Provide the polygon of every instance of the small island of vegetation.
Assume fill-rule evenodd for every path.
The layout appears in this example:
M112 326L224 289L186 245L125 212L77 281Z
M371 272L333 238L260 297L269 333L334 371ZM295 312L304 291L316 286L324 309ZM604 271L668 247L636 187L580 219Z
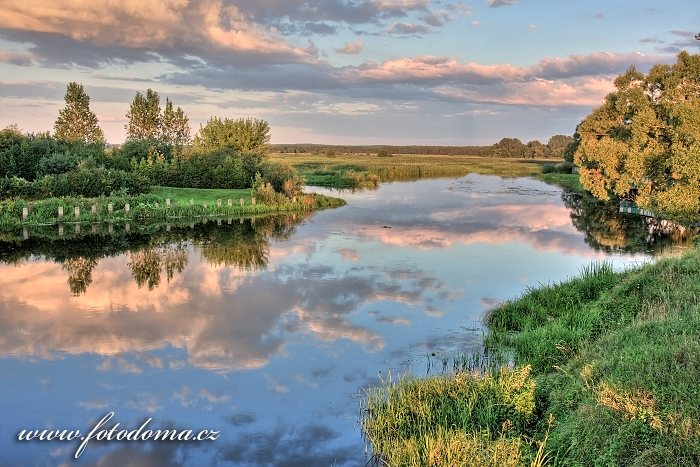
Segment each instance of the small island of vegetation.
M188 117L167 98L162 110L158 93L150 89L144 94L137 92L127 114L127 138L124 145L108 147L96 116L89 108L89 97L79 83L70 83L65 94L66 105L60 111L54 127L55 133L23 134L15 125L0 131L0 226L37 225L64 222L93 222L135 220L166 220L172 218L219 217L281 211L301 211L343 205L342 199L303 193L304 180L287 164L269 159L269 126L266 121L250 118L232 119L213 117L191 139Z

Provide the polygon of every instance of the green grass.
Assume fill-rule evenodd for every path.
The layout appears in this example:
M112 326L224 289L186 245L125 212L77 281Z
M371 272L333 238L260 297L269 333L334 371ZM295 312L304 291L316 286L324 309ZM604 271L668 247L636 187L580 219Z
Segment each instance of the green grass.
M418 465L403 447L433 445L452 431L454 436L481 439L482 446L450 449L478 450L487 459L505 440L518 447L502 465L546 464L565 466L691 466L700 465L700 306L700 250L695 249L634 269L615 272L605 262L585 268L579 276L565 282L538 287L492 311L487 317L489 332L485 343L493 351L507 352L514 359L515 373L531 369L528 379L534 386L534 410L525 422L514 413L488 418L507 405L509 398L493 394L484 382L495 377L493 372L484 376L460 374L405 381L369 393L370 412L366 413L363 421L369 443L382 459L393 459L388 465ZM452 398L453 391L433 391L435 385L454 385L462 382L478 392L467 397L470 423L456 422L446 414L463 414L464 397ZM414 422L398 409L402 406L440 408L423 421ZM381 429L372 428L366 421L381 420ZM507 432L493 428L502 419ZM452 465L442 458L438 462L421 465ZM491 402L481 407L476 401L483 397ZM406 431L399 421L415 428Z
M239 202L240 198L244 198L246 204L249 204L252 196L252 189L207 189L185 188L166 187L156 186L151 191L150 193L163 199L170 198L172 203L185 204L189 204L192 198L195 204L214 204L220 199L224 204L228 199L232 199L235 203Z
M247 216L277 212L307 211L345 205L344 200L317 194L305 194L281 204L268 205L258 202L253 204L250 190L220 190L156 187L152 193L135 196L119 196L92 198L50 198L36 201L14 200L0 202L0 229L11 229L20 226L52 225L60 223L88 223L133 221L142 222L165 222L171 219L194 218L218 218L234 216ZM58 211L59 207L63 207L63 218L59 218ZM28 217L23 220L23 211L28 208ZM78 217L75 216L74 207L79 207ZM112 212L109 212L109 204L112 204ZM170 206L165 202L170 197ZM243 204L239 204L241 199L245 200ZM94 205L97 211L91 211ZM227 205L230 198L231 206Z
M585 191L580 183L578 174L547 173L538 175L537 178L547 183L560 186L573 191L584 193Z
M394 155L390 157L380 157L368 154L345 154L334 156L311 154L273 154L270 158L274 161L289 163L297 169L309 185L344 187L373 187L380 181L411 180L429 177L456 177L474 173L505 176L530 176L540 174L544 164L554 162L547 160L541 160L468 156L412 155Z

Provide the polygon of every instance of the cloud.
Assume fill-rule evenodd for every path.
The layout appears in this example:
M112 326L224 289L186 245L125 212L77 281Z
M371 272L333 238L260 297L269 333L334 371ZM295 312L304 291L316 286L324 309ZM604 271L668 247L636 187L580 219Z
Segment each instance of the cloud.
M358 452L356 445L338 446L340 435L326 425L315 423L307 425L299 426L279 425L266 432L256 432L244 433L237 436L236 440L225 445L219 450L219 459L236 464L279 466L335 465L339 466L352 465L363 463L362 452Z
M439 11L433 12L425 14L420 17L422 21L429 25L433 27L441 27L450 21L454 19L447 11L441 10Z
M33 53L21 52L14 52L0 51L0 62L16 65L24 66L28 66L35 62L35 56Z
M358 54L362 51L364 47L364 43L362 39L358 39L357 41L352 42L348 42L341 48L335 49L336 53L352 55Z
M412 23L395 23L385 31L390 34L414 35L418 35L424 33L430 32L431 28L425 25Z
M489 7L493 8L497 8L503 6L516 5L518 0L488 0L488 3Z
M118 59L129 61L146 61L189 54L211 58L224 54L253 56L254 61L271 57L276 60L303 61L312 59L304 49L292 46L273 33L254 22L235 5L226 4L221 0L164 0L157 2L145 2L133 0L112 3L108 9L102 3L85 0L65 0L59 3L51 0L39 0L31 2L16 2L0 10L0 29L4 30L3 35L37 44L30 51L44 60L53 60L51 39L59 39L74 50L70 57L64 57L68 62L84 63L78 52L82 48L113 52L104 55L103 60Z

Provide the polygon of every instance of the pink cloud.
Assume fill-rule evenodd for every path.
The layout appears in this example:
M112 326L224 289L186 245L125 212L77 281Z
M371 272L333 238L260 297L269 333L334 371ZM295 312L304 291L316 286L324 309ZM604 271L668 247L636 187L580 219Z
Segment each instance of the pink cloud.
M356 41L352 42L347 42L342 48L334 49L338 53L352 55L358 54L362 51L364 47L364 43L361 38Z
M109 46L114 45L131 48L145 48L156 50L181 48L206 51L212 48L238 52L279 53L306 58L307 52L302 49L293 47L271 32L256 24L234 5L226 5L220 0L161 0L156 2L136 0L110 1L108 5L90 0L37 0L30 2L16 2L5 6L0 12L0 28L57 34L94 45Z

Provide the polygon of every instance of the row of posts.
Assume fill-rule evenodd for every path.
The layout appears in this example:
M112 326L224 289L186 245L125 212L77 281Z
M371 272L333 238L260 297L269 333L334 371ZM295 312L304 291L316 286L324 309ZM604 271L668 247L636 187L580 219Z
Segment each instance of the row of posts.
M29 209L25 206L22 210L22 220L26 221L29 214ZM59 221L63 219L64 215L64 206L58 206L58 217ZM74 215L76 220L78 220L80 216L80 209L77 205L74 209ZM91 206L91 214L96 217L97 214L97 205L95 204ZM130 204L126 203L124 206L124 212L128 214L130 211ZM108 203L108 213L113 214L113 203ZM233 207L233 199L227 199L227 207ZM239 203L240 206L244 206L245 202L244 198L240 198ZM222 207L222 199L217 199L217 207ZM256 205L256 198L252 196L251 201L251 205ZM170 198L166 198L166 206L170 207L171 203ZM292 197L292 203L296 203L296 197ZM194 205L194 199L190 199L190 205ZM204 204L205 209L208 204Z

